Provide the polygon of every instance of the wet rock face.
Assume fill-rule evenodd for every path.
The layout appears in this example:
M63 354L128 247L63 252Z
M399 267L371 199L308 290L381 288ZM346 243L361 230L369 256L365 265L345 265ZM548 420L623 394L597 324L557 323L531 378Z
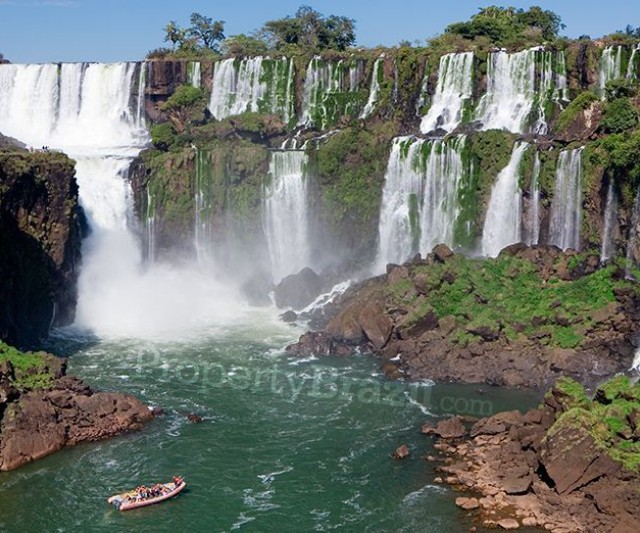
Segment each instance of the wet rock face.
M0 471L11 470L55 452L63 447L77 444L81 442L100 440L127 431L141 429L144 422L153 418L151 411L139 400L127 394L106 392L94 392L82 381L69 375L57 381L51 389L21 393L17 395L15 389L10 401L4 405L4 415L0 422Z
M45 337L51 324L63 325L73 321L77 296L76 285L79 270L83 215L78 203L78 189L74 174L74 163L63 154L51 152L30 152L15 149L7 152L0 152L0 252L0 338L12 344L22 346L33 345Z
M309 268L305 268L298 273L287 276L275 287L275 302L278 308L290 307L297 310L302 309L313 302L319 296L322 289L322 280L314 271Z

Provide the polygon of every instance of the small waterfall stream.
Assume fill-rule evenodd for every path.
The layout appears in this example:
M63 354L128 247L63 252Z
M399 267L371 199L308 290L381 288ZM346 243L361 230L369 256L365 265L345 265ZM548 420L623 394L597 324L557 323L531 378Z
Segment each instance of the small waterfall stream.
M308 229L308 218L307 191L305 169L308 157L304 150L286 150L272 152L269 169L270 183L264 185L263 224L267 240L273 278L276 283L286 276L297 272L309 265L310 253Z
M582 148L560 152L556 169L555 183L550 218L549 243L557 245L564 250L570 248L576 250L580 250L580 231L582 215L582 195L581 191L582 171Z
M618 200L613 187L613 181L610 181L608 185L605 209L603 219L603 231L601 249L601 262L604 262L613 257L615 250L613 240L613 229L617 219Z
M449 132L455 129L463 118L464 106L471 97L473 92L473 78L472 71L474 63L474 55L471 51L464 53L455 53L443 55L440 59L437 87L432 104L428 112L422 119L420 128L422 133L427 133L439 129Z
M496 257L504 247L521 241L522 192L519 185L519 169L522 158L529 145L525 143L517 143L514 147L509 163L498 175L492 190L484 225L482 236L482 252L484 256Z

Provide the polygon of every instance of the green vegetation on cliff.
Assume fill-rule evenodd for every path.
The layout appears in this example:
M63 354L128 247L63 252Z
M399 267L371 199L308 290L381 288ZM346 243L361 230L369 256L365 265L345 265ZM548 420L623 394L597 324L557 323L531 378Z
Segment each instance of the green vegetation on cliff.
M29 389L43 388L51 386L57 372L59 372L65 360L56 357L45 352L23 352L0 341L0 367L10 370L10 375L4 377L15 387L20 390Z
M557 382L556 387L563 395L563 414L559 416L548 432L552 436L570 427L586 431L601 450L628 470L640 473L640 384L634 383L626 376L618 376L598 387L592 399L589 399L583 386L568 378L563 378Z
M502 254L496 259L473 260L457 254L443 263L411 265L410 277L391 284L388 289L389 295L396 304L409 308L417 321L431 308L440 319L449 316L454 317L463 342L476 331L514 338L521 334L538 339L542 344L567 348L574 348L580 345L584 335L597 321L597 312L616 302L614 291L617 287L632 287L636 291L640 291L625 279L619 268L613 265L586 275L578 275L584 268L589 256L575 256L575 260L569 261L560 256L553 268L557 274L542 275L540 268L529 259ZM427 294L428 309L420 309L424 302L419 294Z

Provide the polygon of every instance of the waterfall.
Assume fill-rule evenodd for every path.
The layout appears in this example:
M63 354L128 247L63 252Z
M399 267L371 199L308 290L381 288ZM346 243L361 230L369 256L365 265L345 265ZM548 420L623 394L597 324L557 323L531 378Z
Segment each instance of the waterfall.
M75 325L99 336L156 338L162 335L174 336L203 323L223 320L233 314L229 310L236 300L227 287L187 267L178 270L165 264L144 265L141 242L131 229L133 220L132 195L127 177L131 162L148 140L141 108L145 65L134 63L98 64L79 63L40 65L0 65L0 131L37 148L44 146L63 150L76 160L76 172L81 202L92 232L83 243L83 259L78 288L79 294ZM151 238L146 252L154 255L155 217L151 215L148 231Z
M285 150L272 152L269 170L270 183L264 185L263 223L268 245L273 278L276 283L287 275L298 272L309 264L310 259L307 213L307 192L305 170L308 158L304 150Z
M427 133L439 129L450 132L456 128L463 118L464 107L471 97L473 89L473 74L474 56L472 51L464 53L447 54L440 57L437 87L432 104L428 112L422 119L420 128L422 133Z
M636 45L633 49L630 57L629 62L627 67L626 78L630 80L637 80L639 72L638 59L638 52L640 49L640 45Z
M618 45L619 46L610 46L605 48L599 61L598 74L598 86L602 94L604 95L605 86L608 81L623 77L622 68L622 46Z
M299 122L299 126L314 127L321 129L326 129L337 122L340 117L346 114L354 114L360 104L358 90L362 67L358 60L348 65L342 60L336 61L326 61L317 55L310 60L306 72L303 93L302 110Z
M465 174L462 161L462 153L466 140L464 136L445 140L420 140L413 137L399 137L394 140L386 172L379 226L378 249L375 268L377 272L383 271L387 263L402 263L417 251L428 253L438 242L454 246L455 229L460 211L458 203L459 190Z
M632 211L631 221L631 225L629 229L626 253L626 277L631 279L631 268L637 266L637 254L636 252L638 248L639 238L638 228L640 223L640 188L636 193L636 195Z
M424 74L421 85L418 97L416 101L416 116L421 117L423 108L429 103L430 97L428 92L429 76L429 64L426 60L424 68Z
M201 87L201 63L198 61L189 61L187 64L187 80L188 84L192 86L197 88Z
M601 262L605 262L613 256L615 251L613 240L613 230L616 223L617 217L618 201L613 186L613 182L610 180L607 192L606 203L604 214L602 243L601 248Z
M541 167L539 155L537 151L535 151L534 158L534 165L531 183L531 197L528 222L528 232L526 242L529 246L539 244L540 228L540 188L539 179Z
M528 126L532 121L532 112L538 114L530 130L534 133L546 133L547 129L545 106L550 99L566 98L566 68L563 55L537 48L533 48L510 54L504 51L494 52L489 55L487 78L487 93L481 98L474 118L481 123L481 129L503 129L517 133L525 133L529 130Z
M535 96L536 104L537 118L532 128L532 132L542 136L548 132L548 125L546 121L546 108L550 102L554 102L559 103L568 101L568 97L565 56L563 51L556 52L540 50L538 52L540 64L537 75L538 81L538 87Z
M147 187L147 205L145 227L145 237L147 245L147 250L146 259L151 263L155 262L156 256L156 209L155 200Z
M293 114L293 60L285 58L273 59L266 57L256 57L248 59L237 59L231 58L216 62L214 67L211 98L209 104L209 110L216 119L220 120L230 116L250 112L279 115L287 125Z
M372 113L376 104L381 81L383 74L383 69L384 55L383 55L375 61L372 69L372 76L368 100L359 118L364 119L368 118ZM355 85L353 79L350 84L351 91L354 90Z
M519 169L522 158L529 145L525 143L517 143L514 147L509 163L498 175L492 190L484 225L482 237L482 252L484 256L496 257L504 247L521 241L521 227L522 193L519 184Z
M555 175L555 183L551 208L549 235L549 243L557 245L564 250L570 248L578 251L580 247L581 205L582 148L573 150L567 150L560 152Z
M211 252L212 242L211 213L211 194L210 190L211 172L211 167L210 160L207 154L201 150L196 150L196 159L194 195L194 245L196 252L197 260L200 265L205 265L210 263L212 259Z

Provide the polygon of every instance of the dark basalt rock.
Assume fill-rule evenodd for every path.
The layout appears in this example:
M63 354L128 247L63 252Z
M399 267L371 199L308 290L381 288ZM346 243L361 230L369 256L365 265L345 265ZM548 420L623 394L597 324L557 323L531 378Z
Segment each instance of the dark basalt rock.
M0 339L17 346L32 346L47 336L50 325L65 325L72 321L75 313L77 276L79 272L80 248L84 219L78 200L78 187L75 179L73 162L63 154L54 152L30 152L14 149L0 153L0 266Z
M276 306L280 308L290 307L297 310L304 308L315 300L320 295L322 288L322 280L311 268L305 268L298 273L287 276L275 287L275 294L274 292Z

